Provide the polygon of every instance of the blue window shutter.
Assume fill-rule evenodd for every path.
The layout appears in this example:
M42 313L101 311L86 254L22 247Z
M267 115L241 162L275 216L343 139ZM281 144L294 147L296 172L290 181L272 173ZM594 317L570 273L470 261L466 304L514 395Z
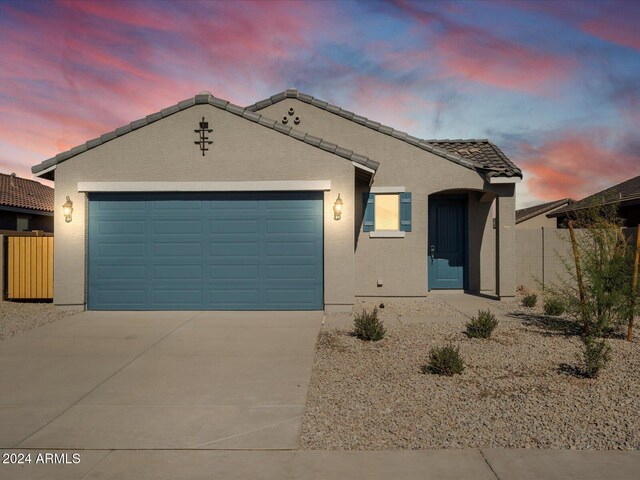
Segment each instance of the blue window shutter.
M375 194L367 192L363 193L364 213L363 232L370 232L375 230Z
M411 232L412 228L412 223L411 219L412 215L411 194L410 192L404 192L400 194L400 230L406 232Z

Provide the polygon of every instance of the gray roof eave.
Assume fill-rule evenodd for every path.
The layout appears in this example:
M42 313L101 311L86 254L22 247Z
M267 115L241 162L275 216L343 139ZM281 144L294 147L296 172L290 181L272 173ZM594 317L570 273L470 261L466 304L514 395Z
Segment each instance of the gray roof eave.
M285 91L272 96L267 99L257 102L246 108L252 111L257 111L279 102L288 98L296 99L335 114L371 129L390 136L424 150L446 159L452 162L475 171L483 171L487 169L463 157L432 145L426 140L422 140L390 127L355 114L340 107L315 98L310 95L300 92L294 88L290 88ZM512 177L516 176L522 178L522 173L520 169L516 169L501 171L491 171L486 177Z
M280 128L277 122L250 109L241 107L204 92L169 107L107 133L46 160L32 167L32 173L37 174L68 159L150 124L161 119L197 105L207 104L229 112L235 115L303 142L307 144L365 166L375 170L379 167L379 163L365 156L361 155L322 139L308 135L300 136L300 132L290 128ZM347 156L344 152L350 152Z

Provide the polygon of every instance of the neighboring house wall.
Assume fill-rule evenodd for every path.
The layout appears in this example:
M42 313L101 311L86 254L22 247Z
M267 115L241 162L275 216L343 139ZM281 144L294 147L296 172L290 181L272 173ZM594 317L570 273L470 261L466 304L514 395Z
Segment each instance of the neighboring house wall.
M640 223L640 205L632 205L630 206L624 206L619 209L619 213L621 217L625 220L625 225L630 228L637 227Z
M48 216L26 213L19 213L8 211L0 210L0 230L23 231L42 230L48 232L53 232L53 216ZM22 224L27 226L27 229L19 228L23 225L18 225L18 218L22 218L28 220Z
M542 228L549 229L557 229L557 218L548 218L545 213L544 213L524 221L516 224L516 229L538 229Z
M412 232L407 232L405 238L371 238L359 228L357 232L356 265L356 294L360 296L422 296L427 294L427 264L428 196L440 192L452 193L465 188L469 203L468 221L469 237L469 290L494 290L496 277L495 242L490 212L493 196L483 197L483 191L514 199L515 193L514 184L490 185L476 172L436 155L327 111L294 99L287 99L259 111L269 118L281 119L291 107L302 121L298 128L367 156L380 163L372 187L402 186L412 194ZM503 293L514 287L515 274L505 273ZM367 185L357 185L356 202L361 202L362 193L368 189ZM514 249L513 240L506 239L505 245L512 243L503 252L508 256ZM510 214L507 224L513 225L514 207ZM516 269L511 256L511 271ZM356 216L361 218L361 210L356 210ZM379 287L377 281L382 279L383 285Z
M58 165L56 171L55 205L63 205L68 194L73 202L73 221L67 224L60 212L56 211L55 274L55 304L83 306L86 296L85 288L87 232L87 196L77 191L77 183L94 181L109 182L167 182L306 180L332 180L332 190L324 193L324 291L326 308L345 306L350 309L354 300L354 207L357 203L353 196L354 186L354 167L350 161L214 107L206 105L197 105L85 152ZM196 135L193 131L204 115L214 130L210 137L214 143L204 157L195 143ZM345 203L341 221L333 220L333 204L339 192Z

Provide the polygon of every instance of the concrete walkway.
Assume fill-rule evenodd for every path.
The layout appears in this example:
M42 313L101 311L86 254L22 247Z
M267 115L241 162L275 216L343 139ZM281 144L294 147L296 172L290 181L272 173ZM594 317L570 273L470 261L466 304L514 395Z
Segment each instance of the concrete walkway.
M73 465L53 465L33 464L20 466L0 464L0 480L121 480L125 479L140 480L210 479L231 480L261 479L286 480L467 480L637 480L640 469L640 452L613 452L534 450L469 449L459 450L353 452L334 451L162 450L125 450L55 451L59 455L66 453L71 461L72 453L80 453L80 463ZM23 453L30 453L34 463L39 450L19 450Z

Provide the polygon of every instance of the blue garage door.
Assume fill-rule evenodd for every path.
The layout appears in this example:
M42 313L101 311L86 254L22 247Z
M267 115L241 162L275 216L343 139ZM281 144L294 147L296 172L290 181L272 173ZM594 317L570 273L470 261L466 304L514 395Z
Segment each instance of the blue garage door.
M323 308L323 192L259 192L255 193L222 193L90 194L89 210L88 308L95 310L317 310Z

